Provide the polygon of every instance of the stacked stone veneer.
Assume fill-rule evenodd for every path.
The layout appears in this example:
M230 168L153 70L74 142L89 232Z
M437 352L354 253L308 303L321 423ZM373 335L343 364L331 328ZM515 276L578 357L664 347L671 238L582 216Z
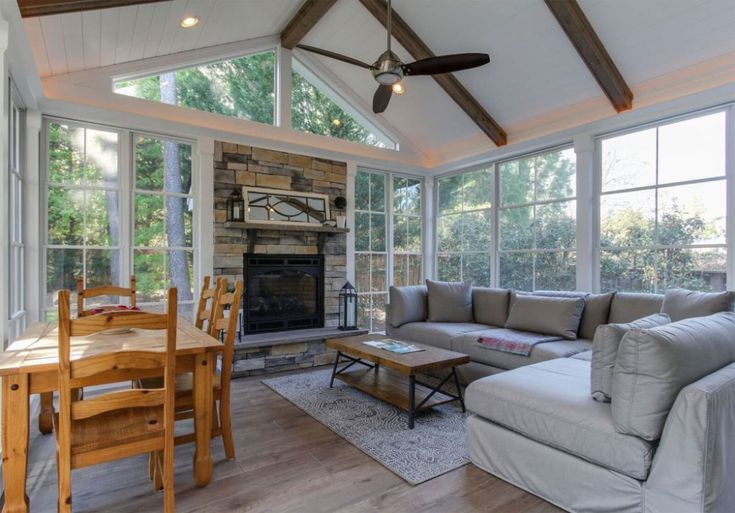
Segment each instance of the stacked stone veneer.
M242 229L225 227L227 199L235 188L246 186L328 194L331 206L336 196L346 196L347 171L346 163L219 141L215 143L214 162L214 275L227 277L230 283L243 278L243 255L248 247L247 232ZM331 358L324 355L323 340L304 343L261 347L238 348L235 367L238 374L254 374L325 364ZM325 293L325 327L338 326L338 294L346 279L346 234L330 234L324 247L325 263L324 285ZM255 253L272 254L318 254L317 233L274 229L260 231L254 247Z

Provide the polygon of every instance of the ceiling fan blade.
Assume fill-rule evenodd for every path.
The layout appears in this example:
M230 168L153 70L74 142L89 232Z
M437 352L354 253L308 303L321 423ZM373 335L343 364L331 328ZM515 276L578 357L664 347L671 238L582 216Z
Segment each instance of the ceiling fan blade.
M420 60L403 66L405 75L430 75L448 73L478 67L486 64L490 62L489 55L482 53L465 53L461 54L456 54L432 57Z
M390 101L392 94L392 86L386 85L380 85L376 91L373 98L373 112L377 114L385 111Z
M371 65L354 58L340 54L326 50L306 45L298 44L296 47L303 50L314 53L337 60L350 64L372 70L374 67Z

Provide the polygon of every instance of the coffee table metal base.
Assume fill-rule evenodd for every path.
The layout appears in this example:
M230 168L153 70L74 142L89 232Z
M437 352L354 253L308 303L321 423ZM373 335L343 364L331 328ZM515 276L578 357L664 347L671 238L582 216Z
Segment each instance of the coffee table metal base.
M451 372L436 386L419 381L414 374L408 374L407 385L403 374L387 369L381 369L378 364L370 363L362 359L353 357L338 350L330 379L330 389L334 385L334 380L338 379L366 393L407 411L408 417L408 429L414 429L416 413L424 409L458 400L464 413L465 405L455 367L451 367ZM442 388L452 379L458 393L448 392ZM345 372L356 365L367 367L356 371ZM419 400L417 405L417 394Z

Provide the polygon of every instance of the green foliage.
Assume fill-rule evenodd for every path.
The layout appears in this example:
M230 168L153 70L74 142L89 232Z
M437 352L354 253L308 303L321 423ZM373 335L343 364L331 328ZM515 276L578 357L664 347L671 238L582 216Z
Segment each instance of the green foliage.
M306 132L372 145L380 146L378 139L341 108L298 73L292 72L292 125L294 129Z
M272 51L181 70L175 72L176 92L176 104L183 107L269 124L274 124L275 100L275 52ZM296 130L372 145L383 146L380 141L328 97L295 71L292 76L292 125ZM161 101L160 84L161 77L157 75L115 84L116 91L152 101Z
M601 251L601 280L604 291L617 289L650 292L676 286L699 290L709 290L713 287L705 271L724 271L724 256L716 250L701 250L677 248L654 249L658 246L687 246L705 238L711 230L704 219L703 213L685 214L677 204L662 216L659 224L636 209L624 210L604 220L601 231L601 247L622 248Z
M275 107L275 51L263 53L176 71L175 76L177 105L198 110L269 124L273 124ZM153 101L161 101L160 84L160 76L156 75L116 84L116 91Z

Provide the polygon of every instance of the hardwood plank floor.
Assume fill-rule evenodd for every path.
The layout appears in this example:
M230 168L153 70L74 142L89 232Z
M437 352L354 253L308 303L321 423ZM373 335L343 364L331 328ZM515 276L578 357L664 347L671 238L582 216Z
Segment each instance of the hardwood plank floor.
M260 377L233 380L233 421L237 454L237 460L226 461L220 439L212 442L214 462L212 483L205 488L196 488L191 471L193 445L178 447L176 454L176 496L178 513L246 512L251 513L456 513L485 512L508 513L556 513L562 511L544 501L486 473L471 464L417 486L411 486L292 404L260 383ZM150 513L162 511L162 494L154 492L147 478L147 459L138 457L73 472L73 501L75 513ZM53 435L41 436L35 428L31 437L28 488L32 513L50 513L56 510L56 479Z

